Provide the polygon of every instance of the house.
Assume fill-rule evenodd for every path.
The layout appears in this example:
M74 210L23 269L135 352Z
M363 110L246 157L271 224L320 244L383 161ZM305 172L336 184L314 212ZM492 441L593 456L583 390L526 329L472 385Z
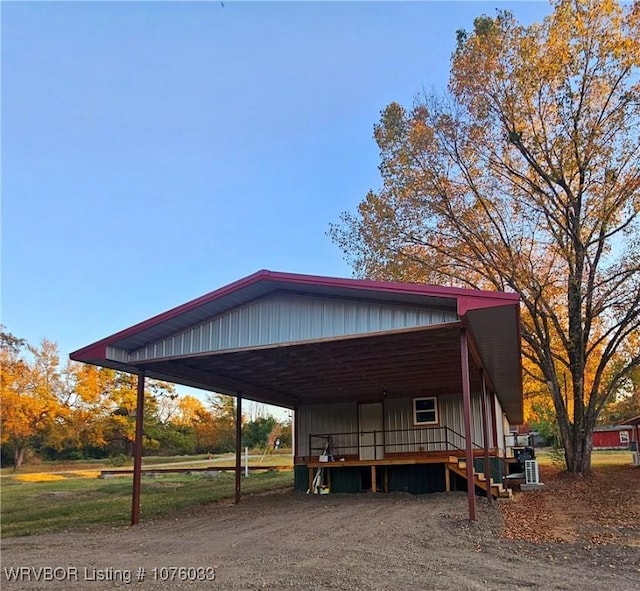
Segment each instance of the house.
M617 425L613 426L598 426L594 429L593 438L593 449L628 449L630 441L635 440L635 429L630 425Z
M521 373L519 299L515 294L415 284L381 282L261 271L126 329L72 353L70 359L139 374L137 438L132 523L136 522L145 376L236 396L239 417L243 398L294 409L294 451L295 487L307 491L319 470L323 469L323 483L330 491L397 490L427 492L467 488L470 518L475 519L475 492L496 496L504 493L499 484L508 458L504 440L509 425L523 422ZM240 497L240 449L238 436L236 459L236 502Z

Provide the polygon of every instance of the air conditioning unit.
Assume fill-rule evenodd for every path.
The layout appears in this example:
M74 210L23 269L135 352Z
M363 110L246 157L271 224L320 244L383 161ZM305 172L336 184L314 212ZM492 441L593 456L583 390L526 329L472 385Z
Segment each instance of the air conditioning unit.
M538 465L537 460L525 460L525 480L526 484L539 484L539 469Z

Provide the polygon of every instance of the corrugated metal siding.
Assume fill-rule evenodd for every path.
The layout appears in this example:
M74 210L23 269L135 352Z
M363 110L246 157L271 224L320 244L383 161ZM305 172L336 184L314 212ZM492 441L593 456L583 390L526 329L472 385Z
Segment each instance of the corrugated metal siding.
M339 450L339 454L358 454L357 437L358 422L357 417L357 404L353 402L328 405L314 405L300 406L297 411L299 416L298 423L298 454L302 456L309 456L309 434L333 434L332 441L335 448ZM352 436L336 435L341 433L352 433ZM314 448L320 442L314 442Z
M445 440L446 436L445 429L435 428L416 428L413 423L412 399L391 399L384 402L386 441L386 451L393 453L426 451L446 449ZM439 413L444 409L439 399L438 406ZM440 427L445 425L440 417Z
M143 360L241 348L254 347L342 336L364 334L382 331L432 325L457 321L456 312L416 307L284 294L278 294L258 300L203 323L186 331L151 344L129 354L130 363Z
M505 436L510 432L510 427L508 419L506 415L502 410L501 405L498 405L501 412L502 420L501 422L502 426L502 445L506 452L506 445Z
M106 348L106 352L105 357L108 359L122 362L127 364L128 358L128 353L121 349L110 346Z
M447 449L445 439L451 445L464 450L464 427L462 401L460 397L452 396L438 396L439 428L416 428L413 423L413 412L412 399L398 399L386 400L384 404L386 437L386 452L404 452L435 451ZM483 441L482 433L481 398L477 396L472 396L472 440L481 446ZM449 427L448 433L445 427Z
M501 405L497 397L494 397L495 403L494 413L496 420L496 431L498 440L495 445L504 452L506 451L505 446L505 422L508 431L508 423L506 423Z
M498 444L494 437L494 424L496 424L496 416L494 410L490 397L487 394L487 414L488 412L487 420L487 424L489 445L492 447L497 447Z
M602 448L617 448L626 449L628 446L628 441L631 441L631 428L627 429L621 429L613 431L595 431L593 434L593 449ZM620 434L624 431L627 435L627 442L622 442Z

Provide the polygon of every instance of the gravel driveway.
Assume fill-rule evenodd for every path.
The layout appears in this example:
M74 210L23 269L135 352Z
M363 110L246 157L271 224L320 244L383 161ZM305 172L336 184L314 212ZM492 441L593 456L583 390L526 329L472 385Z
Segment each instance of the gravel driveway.
M537 544L500 539L501 514L495 503L490 508L483 499L478 499L478 521L472 525L466 520L467 502L465 493L438 494L415 496L400 493L312 496L289 491L247 497L237 506L226 503L213 504L166 519L145 522L134 528L102 528L2 540L2 589L85 589L90 591L115 588L158 589L365 589L461 591L470 590L595 590L637 591L640 587L640 562L637 548L611 545L597 548L584 548L578 544Z

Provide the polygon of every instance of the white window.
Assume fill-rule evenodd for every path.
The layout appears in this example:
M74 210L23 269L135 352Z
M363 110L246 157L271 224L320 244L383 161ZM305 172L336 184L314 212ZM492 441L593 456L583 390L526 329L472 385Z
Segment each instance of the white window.
M629 442L629 432L627 431L620 431L619 433L620 443L623 444L628 444Z
M438 425L438 416L437 397L426 397L424 398L417 398L413 399L413 405L414 425Z

